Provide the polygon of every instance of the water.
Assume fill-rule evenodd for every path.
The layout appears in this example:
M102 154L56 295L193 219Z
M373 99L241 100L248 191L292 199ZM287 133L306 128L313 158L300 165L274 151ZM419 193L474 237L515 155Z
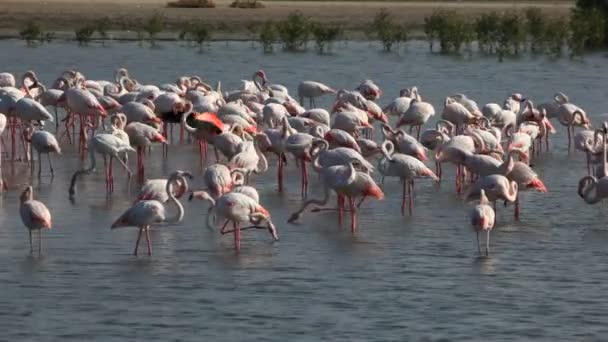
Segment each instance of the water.
M182 224L152 231L153 257L131 255L136 229L109 230L111 223L129 206L136 191L135 184L128 188L122 171L116 170L116 194L105 197L103 171L83 181L75 205L67 200L68 177L79 166L73 147L64 144L64 155L56 161L56 178L31 179L25 166L4 164L13 188L0 197L0 339L5 340L199 341L242 340L296 341L511 340L602 340L608 332L604 319L608 314L608 301L603 295L608 289L606 209L604 205L588 206L576 194L577 181L585 172L582 155L565 151L565 130L560 126L550 152L533 162L550 193L523 193L522 221L514 222L511 207L499 209L498 225L492 234L492 256L477 258L474 235L466 220L469 207L454 194L452 168L446 168L447 178L441 186L417 181L414 217L402 217L399 212L400 184L392 178L383 186L388 197L382 202L367 201L360 211L359 231L353 237L347 225L339 227L334 213L306 214L296 226L284 222L300 204L298 172L290 162L285 195L276 194L274 158L269 172L253 180L277 224L281 240L273 244L264 232L245 232L240 254L232 250L232 239L207 230L203 225L206 208L201 202L185 203L186 216ZM605 55L589 55L582 61L527 57L498 64L494 58L464 59L429 55L424 43L411 43L400 55L380 53L367 43L338 44L336 55L318 56L313 53L263 55L246 43L214 43L203 55L168 42L159 49L140 48L136 43L114 43L109 47L80 48L63 42L26 49L20 41L1 41L0 69L19 73L32 68L46 84L67 68L77 68L92 79L111 78L114 68L125 66L142 84L172 82L180 75L198 74L211 83L221 79L224 89L233 88L259 68L265 69L272 82L283 83L293 90L301 79L315 79L337 87L353 88L364 78L373 78L386 92L380 103L386 104L402 87L417 85L422 95L440 110L444 95L463 92L482 103L499 101L512 92L520 92L539 102L548 100L557 89L567 94L593 117L604 111L608 78ZM20 189L31 182L38 198L47 204L54 216L54 229L44 233L43 257L29 257L27 235L17 214ZM173 145L168 163L161 161L158 147L147 164L147 176L155 178L179 168L198 172L196 147ZM321 196L317 182L312 182L311 196ZM201 187L201 178L194 180L193 188Z

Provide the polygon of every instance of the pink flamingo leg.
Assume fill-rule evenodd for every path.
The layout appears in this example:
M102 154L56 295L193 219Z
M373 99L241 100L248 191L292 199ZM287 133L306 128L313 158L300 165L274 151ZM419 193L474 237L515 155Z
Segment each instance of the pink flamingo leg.
M349 205L351 213L351 233L355 233L357 224L357 218L356 207L355 207L353 198L350 196L348 196Z
M413 199L414 185L413 180L411 180L408 182L409 192L408 190L409 200L409 215L411 216L413 213L414 197Z
M234 237L234 246L236 251L239 251L240 249L240 229L238 223L234 222L233 221Z
M134 251L134 255L137 256L138 254L138 248L142 233L143 227L140 227L139 230L138 234L138 238L137 238Z
M151 256L152 254L152 250L149 233L150 226L147 226L145 229L146 236L147 246L148 255Z
M278 190L279 192L283 192L283 155L281 154L279 154L278 161L277 175L278 179Z
M406 197L407 191L407 183L406 179L403 179L402 199L401 206L401 213L403 217L405 210Z
M520 210L519 199L519 195L517 195L516 198L514 207L514 216L515 220L519 220L520 216Z
M343 204L344 200L343 195L339 194L337 196L338 215L338 221L339 225L341 225L343 221Z
M308 177L306 161L303 158L302 161L302 165L301 163L302 171L302 197L306 197L307 196L308 182Z
M110 156L109 167L109 172L110 188L110 192L112 192L114 191L114 187L113 170L113 158L114 157Z

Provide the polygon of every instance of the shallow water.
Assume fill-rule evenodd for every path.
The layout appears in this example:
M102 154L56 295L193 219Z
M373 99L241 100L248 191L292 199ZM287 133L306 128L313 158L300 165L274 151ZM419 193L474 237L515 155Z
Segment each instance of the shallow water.
M452 167L446 167L447 178L440 186L417 181L414 216L402 217L399 211L400 183L389 178L384 186L387 197L383 202L368 201L361 207L358 233L351 235L347 224L338 227L335 213L306 214L296 226L285 223L290 213L300 205L298 170L289 162L285 194L276 193L274 157L268 173L252 179L279 229L281 241L273 243L265 232L244 232L241 253L234 253L230 236L222 237L204 228L206 207L200 203L183 201L187 216L181 224L152 231L153 257L131 255L136 229L109 230L111 224L130 204L137 190L135 183L128 187L123 171L116 169L116 193L106 198L102 171L80 183L76 204L67 201L68 177L80 166L72 146L63 143L64 154L56 163L56 177L29 178L26 165L3 163L12 188L0 197L0 340L146 340L150 341L251 340L293 341L514 340L602 340L607 334L608 301L603 295L608 289L606 206L587 206L576 194L577 181L585 172L582 155L566 151L565 130L559 126L550 151L533 162L549 190L547 194L523 193L522 221L513 221L511 207L499 209L498 224L492 235L492 255L488 258L476 257L475 236L467 222L468 205L454 194ZM33 68L46 84L67 68L77 68L92 79L111 78L114 69L124 65L141 83L168 83L183 74L198 74L211 83L221 79L224 89L234 88L257 69L264 69L272 82L284 84L293 90L301 79L316 79L338 88L353 88L364 78L373 78L386 92L380 103L385 105L402 87L417 85L422 95L440 110L443 97L454 92L466 93L480 103L497 102L516 90L541 103L559 89L594 117L602 113L606 105L607 61L604 55L589 55L582 61L527 57L498 64L494 58L466 59L429 55L425 43L410 43L399 55L380 53L367 43L338 44L334 55L320 56L313 53L264 55L246 43L213 43L204 55L169 42L156 49L141 48L135 43L115 43L108 47L77 48L74 44L60 42L28 49L19 41L0 41L2 71L22 72ZM18 215L19 191L31 181L38 198L47 204L54 216L54 229L44 233L43 257L29 257L27 235ZM178 168L199 172L196 147L173 145L168 162L161 161L159 147L154 149L145 172L154 179ZM316 178L310 196L321 196ZM198 177L192 187L202 186Z

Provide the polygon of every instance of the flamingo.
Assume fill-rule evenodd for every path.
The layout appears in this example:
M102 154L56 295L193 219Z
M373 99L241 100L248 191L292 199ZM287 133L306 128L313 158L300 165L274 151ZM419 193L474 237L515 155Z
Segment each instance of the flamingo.
M208 191L214 199L216 199L228 192L232 191L235 185L244 183L244 175L243 171L239 169L231 170L226 166L222 164L213 164L205 169L203 176L203 181ZM194 192L190 196L192 199Z
M298 116L308 118L321 124L328 126L330 125L330 115L328 111L324 109L320 108L314 108L308 110Z
M139 122L131 122L125 127L125 131L128 135L132 146L135 146L137 151L138 177L143 180L144 174L144 169L145 149L150 146L154 142L159 142L165 144L167 143L166 138L155 128Z
M558 119L561 124L567 127L568 137L568 149L570 149L572 141L572 137L574 134L574 126L581 126L588 130L590 122L585 112L579 107L571 103L565 103L559 107L558 112Z
M15 76L10 73L6 72L2 72L1 74L0 72L0 88L7 87L15 87L16 83Z
M409 214L412 215L413 211L413 205L414 179L419 178L430 178L437 181L438 179L434 172L430 169L421 161L411 156L404 154L394 153L394 147L393 143L387 140L382 145L382 149L385 156L379 163L378 170L384 176L399 177L403 183L403 188L401 210L403 216L407 193L408 197L408 202Z
M365 159L361 154L351 148L339 147L329 150L329 144L326 140L320 139L315 139L311 151L311 155L314 159L315 154L319 156L319 165L323 168L338 165L348 165L352 159L356 159L359 164L363 166L361 167L369 172L373 172L374 168L372 164Z
M167 216L167 209L162 202L155 200L144 200L136 203L128 209L112 224L111 229L134 226L139 228L139 231L135 246L134 255L137 256L138 252L138 248L142 233L145 231L148 253L151 257L152 252L149 234L149 230L152 225L166 223L173 224L181 222L184 216L184 209L173 193L173 184L180 178L186 176L190 178L193 176L187 172L181 171L175 171L170 176L166 185L166 192L170 202L171 202L177 207L177 211L176 215L171 217Z
M312 135L304 133L295 133L286 138L285 145L285 151L293 154L296 159L299 160L301 168L301 196L306 198L308 187L308 173L306 163L311 161L311 150L313 146L313 143L316 139Z
M41 175L41 166L42 162L41 157L42 154L47 154L51 175L54 175L54 171L51 159L50 154L53 153L61 154L61 149L54 135L46 131L40 130L36 130L26 139L36 151L38 155L38 177L42 176ZM33 169L33 162L32 164L32 171Z
M357 143L354 137L345 131L338 129L334 128L327 132L324 136L325 140L329 142L331 148L336 147L344 147L351 148L355 150L361 154L361 149Z
M70 199L74 198L76 191L75 187L77 179L83 175L92 173L96 171L96 162L95 153L99 153L103 156L106 169L106 190L108 193L113 191L113 181L112 162L115 157L131 177L131 171L127 165L120 159L120 154L135 150L130 146L125 144L120 138L110 134L102 133L94 136L89 142L90 165L89 168L77 171L73 174L69 190ZM106 157L110 158L108 165Z
M272 128L265 129L264 131L256 134L255 139L258 146L262 152L272 152L276 154L278 158L277 177L278 189L279 193L283 191L283 175L284 165L286 161L285 155L286 149L285 144L288 138L292 133L286 116L280 129Z
M161 179L150 179L145 181L140 190L135 202L145 200L155 200L163 203L167 202L169 198L166 191L165 191L168 180L163 178ZM188 183L187 179L192 179L192 176L190 172L183 172L175 181L176 190L175 191L175 197L179 199L183 196L184 193L188 192Z
M504 173L510 181L516 182L519 190L515 202L515 219L518 220L520 216L520 207L519 192L524 191L529 189L544 193L548 192L547 188L537 174L526 163L520 162L514 162L513 164L511 157L509 157L509 162L512 163L512 168L508 170Z
M309 99L309 104L311 108L316 107L314 98L329 94L335 94L336 90L333 89L325 84L313 81L302 81L298 86L298 95L300 99L300 103L303 107L304 103L304 99L307 98Z
M358 91L367 99L370 100L376 100L382 95L382 91L373 81L368 79L369 80L365 80L355 89Z
M38 232L38 254L41 255L42 245L42 238L41 234L42 229L51 229L52 225L52 218L49 210L44 203L33 199L34 195L32 186L27 186L20 196L20 215L23 223L29 231L30 253L33 253L32 235L32 231L37 230Z
M569 99L564 93L558 92L554 94L553 101L539 104L537 107L540 110L545 109L547 118L551 119L559 116L559 110L560 106L569 102Z
M595 131L603 136L602 165L603 176L599 179L594 176L587 175L579 180L578 191L579 196L588 204L595 204L601 201L608 196L608 157L606 153L606 148L608 144L607 140L608 130L608 125L605 121L601 130ZM596 142L599 139L595 138Z
M2 169L2 146L3 144L0 140L0 193L6 190L6 182L3 176ZM1 137L6 127L7 122L7 118L4 114L0 113L0 135Z
M410 106L412 100L416 99L420 99L418 92L417 87L413 87L400 90L399 96L389 103L383 110L386 114L394 116L402 116L406 113Z
M355 233L357 226L356 209L354 203L355 196L372 197L381 200L384 198L384 193L365 172L359 172L354 168L354 163L360 164L358 159L350 159L347 165L337 165L326 167L322 167L319 162L319 156L317 153L313 158L313 167L320 173L324 188L324 196L323 200L311 199L303 203L299 210L293 213L288 220L289 223L293 223L301 218L302 214L309 205L318 205L323 206L327 204L332 190L338 195L338 202L339 222L341 222L342 208L342 196L348 197L351 216L351 233Z
M72 87L65 90L58 100L59 103L65 103L71 113L72 117L76 115L80 115L80 137L79 150L84 157L84 150L86 146L87 137L85 127L86 126L85 121L87 116L96 116L103 117L107 116L107 113L93 94L86 90L76 87ZM68 134L67 129L69 122L69 116L66 122L66 134Z
M259 174L267 171L268 167L267 159L254 141L243 141L238 149L241 151L233 156L228 163L228 167L231 169L239 169L244 171L247 180L247 182L251 173Z
M410 102L410 103L408 108L404 114L400 117L396 124L397 128L403 125L410 125L410 134L415 125L417 128L417 137L419 140L420 136L421 126L425 124L431 116L435 116L435 111L433 105L427 102L423 102L416 98Z
M495 174L493 175L485 176L481 177L470 187L465 195L465 200L470 200L480 197L481 190L485 190L485 193L490 201L494 202L494 208L496 208L496 201L500 199L512 203L516 202L518 194L518 185L516 181L512 181L502 175Z
M495 213L493 209L489 204L490 203L487 196L485 195L485 191L482 189L480 192L480 197L479 204L472 209L470 213L470 218L471 224L476 233L478 251L481 256L481 251L479 243L479 234L482 230L486 232L486 244L485 253L487 257L489 255L490 233L494 226L495 222Z
M200 161L201 170L205 159L206 159L206 140L211 138L224 132L224 123L218 118L216 114L210 113L195 113L188 109L182 116L181 123L183 128L197 139L199 143ZM188 123L189 116L194 116L192 123L194 127Z
M272 222L269 212L254 198L244 192L230 192L221 196L215 201L209 194L204 191L193 192L194 197L208 201L211 205L207 219L207 227L211 229L215 228L212 222L212 217L216 216L221 219L226 221L220 231L221 235L233 233L234 239L234 247L236 251L240 251L241 239L241 231L249 229L267 229L270 233L275 241L278 241L278 236L276 228ZM239 227L242 222L250 222L254 226L243 227ZM232 230L226 229L229 222L232 222ZM260 225L264 222L266 223L266 228Z

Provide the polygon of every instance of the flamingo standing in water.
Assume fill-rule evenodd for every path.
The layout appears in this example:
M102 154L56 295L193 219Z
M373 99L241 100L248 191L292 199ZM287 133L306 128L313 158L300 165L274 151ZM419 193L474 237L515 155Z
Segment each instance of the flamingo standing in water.
M495 222L495 213L493 209L489 204L490 203L486 195L484 190L480 190L480 199L479 204L474 207L471 211L470 216L471 224L476 233L478 251L481 256L481 249L479 243L479 234L482 230L486 232L486 244L485 253L487 257L489 254L490 232L494 226Z
M150 179L144 182L137 197L136 201L149 200L156 200L162 203L168 202L169 198L165 189L168 181L168 179ZM184 172L181 177L177 178L175 184L176 188L175 193L176 198L181 198L188 190L188 184L187 179L192 179L190 172Z
M308 173L306 163L311 161L311 149L315 138L311 135L304 133L295 133L286 138L285 147L286 151L294 155L295 158L299 160L301 168L301 196L306 198L308 186Z
M54 174L54 170L53 168L50 154L53 153L61 154L61 149L54 135L46 131L36 130L26 139L31 145L32 148L37 151L38 157L38 177L42 176L41 175L41 163L42 165L41 156L43 154L47 154L49 165L50 170L52 177ZM27 133L29 136L29 131L32 128L29 128ZM32 163L32 172L33 170L33 161Z
M139 122L131 122L125 127L125 131L128 135L132 146L136 146L137 154L138 177L143 180L145 167L145 150L154 142L159 142L165 144L167 143L166 138L155 128Z
M49 210L44 203L33 199L33 190L32 186L27 186L20 196L20 214L23 224L27 227L29 231L30 253L33 253L32 235L32 231L38 230L39 243L38 246L38 254L41 255L42 245L41 229L51 229L52 225L52 218Z
M221 196L215 201L206 191L198 191L193 193L193 197L209 201L211 205L207 219L207 227L211 229L215 228L212 220L214 216L226 221L220 231L222 235L233 233L234 239L234 247L236 251L240 251L241 235L241 231L249 229L267 229L276 241L278 240L277 230L271 220L270 214L250 193L242 192L230 192ZM243 227L239 227L242 222L248 222L253 224L253 226ZM232 229L227 229L227 225L232 221ZM266 226L261 225L265 222Z
M596 204L608 197L608 159L606 151L608 144L606 140L608 133L608 124L604 122L602 130L596 130L596 134L595 140L598 141L598 136L603 135L603 150L601 150L602 156L602 168L603 174L599 179L594 176L588 175L579 180L578 192L579 196L588 204Z
M0 193L6 190L6 182L3 176L2 169L2 147L3 143L4 142L0 141ZM0 113L0 137L1 137L6 127L7 122L7 118L4 114Z
M317 82L313 81L302 81L298 86L298 95L300 99L300 104L304 107L304 99L307 98L309 99L309 105L311 108L316 107L314 98L329 94L335 94L336 90L333 89L322 83Z
M136 151L130 146L125 144L123 140L116 136L111 134L102 133L94 136L89 143L90 164L89 168L77 171L72 176L69 192L70 198L73 199L75 195L76 191L75 185L78 178L85 174L89 174L96 171L96 162L95 153L102 154L106 168L106 190L108 193L113 191L113 173L112 168L113 158L117 159L131 177L131 171L127 165L120 159L120 155L130 151ZM110 158L108 165L106 157Z
M494 208L496 208L496 201L500 199L512 203L516 202L518 194L518 185L516 181L512 181L502 175L495 174L493 175L485 176L481 177L470 187L465 196L466 201L479 197L483 189L489 200L494 202Z
M144 200L136 203L126 211L112 224L111 229L134 226L139 228L139 231L135 246L134 255L137 256L138 252L138 248L142 233L145 231L148 251L148 255L152 255L151 242L150 244L149 230L152 225L166 223L177 223L181 222L184 216L184 209L173 193L173 184L179 180L186 182L185 177L193 178L189 172L179 171L175 171L170 176L166 184L166 191L169 201L173 203L177 208L177 212L175 216L169 217L165 206L162 202L155 200Z
M405 205L407 193L409 213L411 216L413 212L413 204L414 178L430 178L438 182L438 178L433 171L426 166L423 162L411 156L404 154L394 153L394 146L392 142L387 140L383 143L382 148L385 158L380 161L378 169L383 176L390 176L399 177L403 182L403 188L401 210L403 216Z
M332 190L338 195L338 217L340 224L342 217L342 204L343 196L348 197L351 216L351 232L355 233L357 225L356 208L354 204L354 198L358 196L375 198L381 200L384 198L384 194L371 178L366 172L360 172L355 169L354 163L360 164L359 159L351 159L348 165L338 165L327 167L322 167L319 163L319 154L315 154L313 158L313 166L320 174L323 181L324 189L324 196L323 200L311 199L303 203L299 210L293 213L288 220L289 223L293 223L299 219L308 206L313 205L318 205L323 206L327 204ZM361 165L364 169L366 167Z

